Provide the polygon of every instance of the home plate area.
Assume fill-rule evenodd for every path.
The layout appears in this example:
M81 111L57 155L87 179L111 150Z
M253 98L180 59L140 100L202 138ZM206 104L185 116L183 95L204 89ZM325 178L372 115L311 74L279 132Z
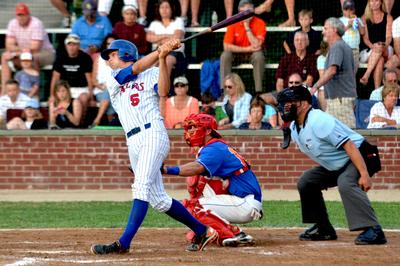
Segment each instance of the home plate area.
M305 228L246 228L246 233L251 234L256 240L256 245L247 247L221 247L214 244L208 245L203 252L186 252L185 248L187 244L185 237L187 230L180 228L157 229L151 228L142 228L136 236L128 254L105 255L101 256L90 254L90 246L95 243L110 243L116 240L121 233L121 229L9 229L0 229L0 237L2 244L0 251L0 265L14 266L35 265L169 265L277 265L284 264L307 265L400 265L400 230L389 230L385 231L388 241L387 245L367 246L356 246L353 241L359 232L351 232L343 229L337 230L338 240L334 241L298 241L298 234L302 232Z

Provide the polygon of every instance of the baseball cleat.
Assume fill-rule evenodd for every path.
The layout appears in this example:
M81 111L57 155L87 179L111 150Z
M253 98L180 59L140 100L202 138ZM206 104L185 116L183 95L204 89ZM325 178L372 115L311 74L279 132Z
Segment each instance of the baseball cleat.
M254 238L250 235L245 234L247 233L241 232L240 233L231 238L224 239L222 242L222 246L229 247L245 246L254 245L255 243Z
M373 245L386 244L387 240L381 227L382 226L377 225L377 226L366 228L355 240L355 244L358 245Z
M300 233L299 239L303 241L319 241L332 240L336 240L337 238L336 232L332 226L321 227L316 224L306 230L301 234Z
M192 243L186 248L186 251L202 251L206 245L213 242L214 241L218 238L218 234L213 228L209 227L208 227L205 233L204 232L201 236L197 236L197 234L193 239Z
M103 255L112 253L121 254L129 252L129 249L123 249L119 241L116 241L111 244L107 245L97 244L91 246L91 252L94 254L99 255Z

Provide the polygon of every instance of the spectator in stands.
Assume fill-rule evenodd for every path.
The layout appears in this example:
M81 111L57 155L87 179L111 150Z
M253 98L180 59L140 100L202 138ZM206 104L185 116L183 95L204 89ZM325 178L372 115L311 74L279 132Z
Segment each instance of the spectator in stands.
M397 102L399 98L399 92L400 88L398 84L385 84L382 93L382 102L379 102L373 105L370 112L369 121L367 128L375 128L396 127L400 127L400 106L396 106Z
M355 11L355 4L353 0L345 0L342 7L343 16L339 18L345 26L345 33L342 38L352 49L354 62L355 65L354 70L356 75L359 65L359 55L360 35L359 28L364 26L361 19L357 18Z
M97 3L97 9L98 13L102 16L108 16L110 13L114 0L98 0ZM138 6L138 4L137 0L124 0L123 2L125 6L128 5L132 5L136 7Z
M25 94L31 98L34 97L39 99L39 84L40 82L39 71L33 67L33 58L31 52L24 52L20 54L20 58L22 69L16 73L15 78L19 83L21 92Z
M294 14L295 0L284 0L288 16L288 20L287 20L279 25L279 27L291 27L296 25L295 16ZM255 12L256 14L260 14L264 12L270 12L274 0L265 0L264 3L260 4L259 6L255 8Z
M167 99L166 103L165 116L164 122L167 129L176 128L182 128L183 121L188 115L193 114L199 114L199 103L197 99L193 97L188 95L189 83L186 77L181 76L176 78L175 78L173 82L175 95Z
M392 34L394 49L394 54L389 60L386 66L388 68L390 68L397 69L397 73L399 77L400 75L400 69L398 69L400 66L400 17L399 17L393 21L392 28Z
M228 117L220 105L217 105L215 99L208 91L201 96L201 106L200 113L208 114L214 116L217 122L217 123L221 120L227 117Z
M19 85L18 81L14 80L8 80L5 84L5 95L1 96L0 99L0 129L3 129L5 127L7 112L8 109L23 109L27 106L26 105L31 99L26 95L21 92L20 91Z
M311 87L313 83L318 79L318 72L316 66L316 56L312 53L308 52L307 49L309 42L307 32L299 31L295 33L294 41L295 47L295 52L289 54L285 54L281 59L275 77L277 81L276 84L276 89L278 93L284 88L288 87L288 80L290 75L294 73L299 73L302 79L306 85Z
M80 37L74 34L69 34L64 41L66 52L61 51L57 56L56 60L53 66L52 76L50 88L50 98L52 99L55 95L55 91L56 83L60 80L66 80L71 87L71 94L73 98L80 100L85 110L93 96L92 68L93 64L91 57L80 49Z
M120 39L124 39L129 41L135 44L138 49L138 53L142 56L145 55L148 49L148 43L146 40L146 33L143 25L137 23L137 19L138 11L135 5L125 5L122 9L122 13L123 21L117 22L113 29L113 34L115 35Z
M110 96L107 88L112 87L113 82L112 74L112 70L107 64L105 60L101 58L100 54L98 53L95 58L93 62L93 71L92 75L93 79L94 93L96 100L99 104L99 109L95 118L91 126L99 125L102 119L104 114L106 114L109 125L114 118L116 113L111 104L110 103ZM112 41L118 39L116 35L110 34L105 39L101 47L101 51L105 49L110 45Z
M367 56L361 56L361 63L365 63L367 61L363 57L368 58L368 63L366 71L360 80L360 83L367 85L370 76L373 72L374 88L378 88L381 84L384 64L393 53L393 48L389 45L392 41L392 31L391 33L393 19L388 13L387 15L385 3L380 0L368 0L362 20L365 27L361 27L360 31L363 36L363 40L368 49L361 52L360 55L367 54Z
M27 102L26 106L22 113L20 117L15 117L8 122L6 126L8 130L17 130L15 129L24 130L30 129L34 130L43 129L48 129L48 122L44 119L42 114L40 111L40 106L38 100L32 99Z
M382 101L382 91L385 85L393 84L397 84L398 82L398 77L396 69L391 69L389 68L385 70L383 74L383 78L382 83L383 81L383 86L381 86L371 92L370 99L370 100L381 101Z
M283 46L287 54L291 54L294 50L295 52L294 37L296 33L301 31L307 33L309 42L307 49L308 52L313 54L318 53L319 46L321 41L321 34L319 31L315 31L311 26L313 19L313 11L311 10L304 9L299 12L299 22L301 27L294 31L289 33L287 39L284 41Z
M322 77L324 73L325 69L326 56L327 56L329 46L327 42L323 41L321 41L320 50L320 54L317 59L317 68L319 75L319 77ZM318 102L321 110L325 111L326 109L326 103L324 90L324 86L321 86L317 92Z
M267 105L265 103L261 98L256 99L251 102L249 113L249 117L248 122L242 123L239 127L239 129L270 129L273 127L270 123L262 121L264 116L265 116L266 110L265 110ZM275 113L275 125L276 123L276 111Z
M176 7L172 0L160 0L158 4L156 9L155 20L151 22L147 32L146 37L147 41L153 44L153 50L155 50L157 46L162 44L170 38L183 39L185 33L185 29L183 21L178 15L176 11ZM171 76L172 69L175 67L175 75L177 76L184 73L186 68L186 61L184 53L184 46L182 43L181 47L169 54L166 59L169 76Z
M97 13L97 5L95 0L85 0L82 4L83 15L74 23L72 27L71 32L79 36L81 41L81 49L90 54L91 55L99 51L99 49L105 37L112 32L112 27L110 22L107 17L103 16L99 16Z
M68 1L66 0L50 0L51 4L58 10L63 17L62 24L61 26L65 28L69 28L71 25L72 21L70 12L68 10L66 5ZM102 0L98 0L100 1Z
M242 21L229 26L228 27L224 37L223 46L224 51L221 55L220 60L221 60L220 71L221 81L227 74L231 73L232 65L233 61L250 61L253 66L253 74L255 89L256 92L261 92L263 88L262 83L264 72L264 67L265 61L263 49L263 45L266 34L266 25L264 21L256 17L252 17L243 21ZM239 3L239 12L254 8L251 0L241 0ZM224 85L221 82L221 87Z
M5 42L5 51L1 57L1 64L2 94L5 94L5 82L11 78L11 70L15 71L12 68L19 68L19 57L22 51L30 51L33 55L35 69L53 63L55 55L55 52L52 45L49 40L47 33L41 21L37 18L33 16L30 16L30 12L28 6L23 3L18 3L16 6L16 18L13 19L8 23ZM13 67L10 69L9 63Z
M311 90L311 94L314 94L320 87L324 86L324 91L327 104L326 111L350 127L355 129L354 101L357 96L355 76L354 73L354 62L351 48L342 40L345 30L344 24L337 18L327 18L325 22L323 31L324 39L329 45L329 52L326 60L324 73L314 85Z
M72 98L69 85L67 81L62 80L58 80L55 85L55 94L54 101L49 102L49 120L51 129L62 128L79 128L82 116L82 105L80 101Z
M393 7L395 0L383 0L384 4L385 2L386 9L388 14L391 14L391 11ZM346 0L340 0L341 4L341 6L343 6L345 1Z
M191 12L191 22L190 27L198 27L200 26L198 17L200 5L200 0L190 0ZM184 21L185 25L186 26L188 7L189 9L189 0L180 0L181 10L182 8L181 16Z
M138 22L140 24L144 26L147 26L148 21L147 20L147 14L148 0L138 0L139 15Z
M246 122L249 112L252 96L245 91L245 86L242 80L238 74L234 73L230 73L223 78L224 98L222 104L222 108L224 112L228 117L220 120L218 123L218 129L223 129L238 128L242 123Z

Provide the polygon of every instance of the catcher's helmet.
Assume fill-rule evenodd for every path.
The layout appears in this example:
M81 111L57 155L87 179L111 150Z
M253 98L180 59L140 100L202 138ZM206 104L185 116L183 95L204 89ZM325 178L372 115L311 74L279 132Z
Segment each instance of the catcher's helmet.
M191 114L185 118L183 126L185 131L184 136L185 140L189 146L193 147L197 146L202 147L205 143L205 138L208 129L212 129L211 130L210 136L216 138L222 138L220 134L216 130L218 126L216 121L214 117L210 115L206 114ZM196 130L190 131L192 127L196 127Z
M114 51L118 51L119 58L124 61L126 62L133 61L137 61L138 59L138 51L136 46L132 43L126 40L124 40L118 39L120 40L115 40L111 43L109 47L101 52L101 56L104 60L108 60L109 58L109 54Z

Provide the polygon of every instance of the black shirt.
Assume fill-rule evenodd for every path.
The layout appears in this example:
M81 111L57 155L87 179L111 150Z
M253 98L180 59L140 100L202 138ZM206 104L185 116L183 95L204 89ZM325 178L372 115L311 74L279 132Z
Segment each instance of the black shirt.
M308 32L307 33L309 41L309 46L307 47L307 51L314 54L316 51L320 49L320 44L322 39L320 31L316 31L310 27L310 31ZM294 37L296 32L301 31L302 31L301 27L293 32L289 32L286 41L292 52L295 51L294 42Z
M69 85L72 87L87 87L88 85L85 73L91 73L92 71L93 62L90 56L84 52L80 50L77 57L73 58L69 57L68 53L64 52L58 54L54 64L53 65L53 70L60 73L60 79L68 81Z

